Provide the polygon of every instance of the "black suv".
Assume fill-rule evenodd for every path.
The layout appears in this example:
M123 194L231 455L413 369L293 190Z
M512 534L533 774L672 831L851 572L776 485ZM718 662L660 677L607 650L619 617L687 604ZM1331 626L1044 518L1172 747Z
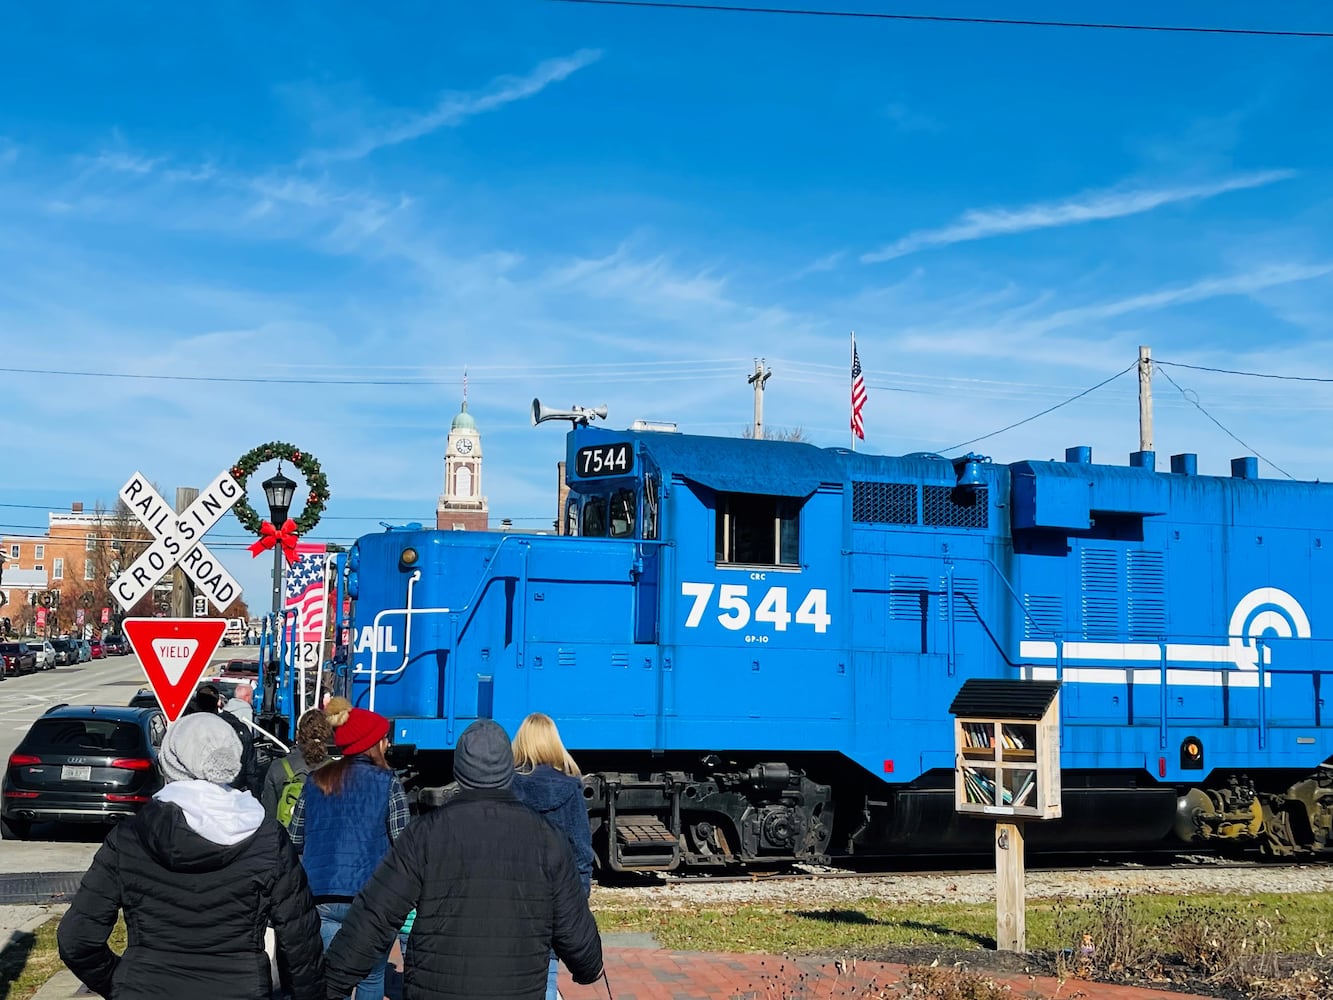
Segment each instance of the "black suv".
M55 662L56 666L77 665L80 661L79 648L76 642L70 639L59 638L50 640L56 654Z
M1 786L3 804L0 808L0 835L5 839L26 839L34 822L110 823L136 813L163 784L157 764L157 749L166 731L166 718L159 708L59 705L36 720L10 757Z
M35 672L37 668L37 656L26 642L5 642L0 644L0 656L4 673L11 676Z

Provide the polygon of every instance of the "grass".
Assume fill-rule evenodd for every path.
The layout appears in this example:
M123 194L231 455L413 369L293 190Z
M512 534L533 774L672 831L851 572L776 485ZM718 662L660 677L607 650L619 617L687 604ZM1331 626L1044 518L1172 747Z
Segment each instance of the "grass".
M0 1000L29 1000L41 986L64 967L59 957L56 936L59 917L47 921L30 934L20 936L0 953ZM109 943L113 951L121 953L126 945L126 927L121 919L114 929Z
M835 909L792 906L743 906L727 909L684 905L668 909L628 908L594 905L598 923L603 932L632 931L652 933L663 947L680 950L789 952L795 954L858 954L866 957L878 950L900 947L932 947L947 950L993 948L996 919L995 904L908 904L870 898ZM1284 895L1266 894L1240 897L1223 895L1147 895L1133 898L1133 923L1146 928L1170 925L1185 907L1274 920L1272 944L1278 953L1307 954L1333 951L1324 944L1333 941L1333 895L1316 893ZM1092 907L1093 898L1028 900L1026 910L1028 949L1054 951L1075 945L1070 939L1073 912Z

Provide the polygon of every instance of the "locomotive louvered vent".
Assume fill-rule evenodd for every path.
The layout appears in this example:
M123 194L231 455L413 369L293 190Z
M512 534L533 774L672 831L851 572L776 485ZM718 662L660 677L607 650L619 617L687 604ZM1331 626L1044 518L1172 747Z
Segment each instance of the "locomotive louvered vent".
M1024 598L1024 605L1027 613L1024 617L1024 638L1033 639L1052 639L1058 636L1064 628L1063 601L1061 596L1027 594Z
M954 615L956 621L976 621L980 619L979 603L980 585L977 579L956 576L953 581L954 599ZM944 577L940 577L940 602L939 616L940 620L947 620L948 611L947 604L948 580Z
M1121 637L1121 596L1120 559L1117 550L1083 548L1081 555L1083 638L1088 639L1115 639Z
M949 708L951 715L967 717L1025 719L1037 720L1041 718L1059 690L1060 681L1033 681L973 678L964 683Z
M899 524L917 524L918 487L914 484L853 481L853 521L864 523Z
M1159 640L1164 638L1167 630L1165 588L1165 567L1163 554L1158 552L1138 552L1132 551L1127 553L1127 573L1128 617L1130 637L1139 640Z
M889 611L891 620L914 621L924 620L928 595L927 578L918 576L891 575L890 580Z
M924 487L922 524L934 526L962 528L988 528L988 487L977 487L965 489L953 487L928 485Z

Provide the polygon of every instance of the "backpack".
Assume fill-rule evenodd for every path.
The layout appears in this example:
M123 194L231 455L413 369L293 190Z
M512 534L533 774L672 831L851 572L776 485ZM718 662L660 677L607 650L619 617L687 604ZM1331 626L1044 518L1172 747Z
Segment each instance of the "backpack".
M287 758L283 757L279 760L285 772L286 779L280 788L277 800L276 817L285 829L289 826L296 802L300 797L303 786L309 775L295 772Z

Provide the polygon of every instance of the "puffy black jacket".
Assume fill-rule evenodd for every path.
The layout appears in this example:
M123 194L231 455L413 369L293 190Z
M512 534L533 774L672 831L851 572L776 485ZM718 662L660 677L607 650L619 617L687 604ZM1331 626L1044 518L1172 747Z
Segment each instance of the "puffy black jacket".
M556 771L552 766L541 764L529 772L515 772L512 788L518 798L566 835L574 854L577 869L585 894L589 893L594 863L588 814L583 791L584 787L581 779Z
M352 905L326 956L327 998L345 997L386 950L411 909L418 911L408 945L404 1000L540 1000L544 997L549 953L553 949L579 983L594 983L602 971L602 943L575 870L572 853L564 835L515 798L509 789L482 790L464 789L442 807L410 824Z
M259 762L254 733L250 726L230 712L220 711L218 716L233 728L242 746L241 768L232 786L241 790L248 791L256 798L260 797L264 774Z
M160 1000L190 996L215 1000L268 1000L272 989L269 960L264 950L264 931L272 923L291 973L294 1000L315 1000L324 996L318 918L304 872L283 828L266 817L251 836L229 847L205 839L191 830L180 807L153 799L132 819L113 829L98 852L58 930L59 955L72 972L92 990L113 1000ZM119 910L125 911L129 945L119 958L106 946Z

